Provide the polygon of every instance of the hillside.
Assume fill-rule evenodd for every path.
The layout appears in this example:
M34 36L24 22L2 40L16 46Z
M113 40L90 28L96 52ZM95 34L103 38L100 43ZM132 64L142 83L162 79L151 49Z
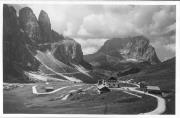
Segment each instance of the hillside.
M150 85L156 85L161 87L162 89L167 90L175 91L175 73L176 69L175 71L176 60L177 59L174 58L170 59L161 63L156 65L152 65L152 66L146 68L140 72L136 74L128 75L120 78L122 79L126 79L133 78L134 80L134 81L138 82L143 81L147 82Z

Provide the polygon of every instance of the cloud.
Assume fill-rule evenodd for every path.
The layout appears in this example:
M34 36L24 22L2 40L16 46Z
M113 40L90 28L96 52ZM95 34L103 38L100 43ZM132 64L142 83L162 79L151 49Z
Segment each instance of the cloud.
M81 25L79 31L76 33L81 37L91 37L91 34L88 32L87 31L84 27L85 26Z
M164 45L161 40L158 40L154 41L152 44L151 42L152 46L156 49L156 52L161 61L163 61L171 58L175 56L176 50L176 48L175 43L168 44Z
M102 39L104 38L100 39L96 39L98 38L92 39L88 39L84 40L83 38L74 38L79 44L80 42L83 52L83 54L91 54L97 51L104 43L104 42L108 40L109 39Z
M174 52L175 52L176 47L175 44L169 44L165 46L166 49L171 51Z
M155 31L154 34L151 35L155 35L162 34L167 30L167 28L174 24L176 20L175 17L175 11L172 10L168 7L164 7L166 8L161 8L161 9L160 11L155 13L153 16L153 22L154 22L151 26L151 31Z
M71 37L75 37L81 39L83 49L92 50L99 49L100 47L93 45L92 45L95 40L98 41L102 39L110 39L114 37L123 37L128 36L143 35L149 38L150 42L153 44L159 42L161 48L158 48L158 44L155 49L164 53L161 49L165 48L166 52L169 48L168 45L175 45L176 23L176 5L68 5L70 4L64 5L54 5L34 4L24 5L32 8L37 17L42 9L47 12L49 16L51 21L51 25L53 29L61 34ZM23 5L20 5L17 8L18 11ZM170 51L174 54L175 48ZM90 52L89 50L85 52Z
M74 27L72 23L68 22L70 23L67 23L66 29L63 33L64 35L71 36L72 35L74 31Z
M136 30L131 22L124 22L126 19L122 17L121 18L112 16L111 14L92 14L90 15L89 15L84 18L79 30L77 34L81 37L83 33L83 37L84 36L87 35L87 37L94 38L110 38L124 36L130 35L134 35L138 34ZM82 31L83 31L85 32L82 33Z
M84 55L96 53L95 52L98 50L94 47L88 47L83 49L83 53Z
M144 29L148 28L151 24L152 22L152 18L155 13L159 10L159 6L150 6L144 5L146 6L135 6L130 15L131 15L131 20L136 27L143 30Z

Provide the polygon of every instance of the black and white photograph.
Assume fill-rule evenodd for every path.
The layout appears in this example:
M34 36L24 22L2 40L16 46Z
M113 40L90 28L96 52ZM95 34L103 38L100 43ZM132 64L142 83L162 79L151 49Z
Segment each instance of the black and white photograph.
M25 4L5 3L2 6L2 53L3 93L3 114L64 114L68 115L72 114L99 115L176 115L176 78L176 61L176 5L160 5L106 4L56 4L52 2L51 4L39 4L29 3Z

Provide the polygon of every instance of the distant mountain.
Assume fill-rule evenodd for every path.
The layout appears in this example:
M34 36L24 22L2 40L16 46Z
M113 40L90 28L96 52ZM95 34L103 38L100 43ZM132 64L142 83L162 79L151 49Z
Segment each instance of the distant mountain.
M150 45L149 41L146 37L142 36L134 36L136 37L118 38L114 38L107 41L104 44L96 53L83 56L85 57L83 58L94 66L94 67L99 68L113 70L121 70L126 69L133 66L137 66L140 64L145 66L150 65L152 65L160 63L160 61L157 56L154 48Z
M81 45L74 40L70 38L66 38L62 35L58 34L56 31L52 30L49 16L46 12L42 10L39 15L38 20L30 7L25 7L19 10L19 16L17 16L16 10L12 7L4 4L3 9L3 62L4 82L27 82L28 80L24 73L26 71L39 71L45 74L44 68L56 74L58 73L62 78L66 77L66 79L71 78L66 75L65 77L62 73L76 73L83 74L86 76L91 76L86 73L87 69L91 69L91 65L83 60L83 55ZM44 67L42 71L42 66Z

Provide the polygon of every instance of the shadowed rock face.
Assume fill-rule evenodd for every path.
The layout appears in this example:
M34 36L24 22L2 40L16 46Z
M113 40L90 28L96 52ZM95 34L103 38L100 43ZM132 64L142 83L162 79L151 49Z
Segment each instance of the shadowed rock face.
M130 58L134 58L138 60L141 60L150 62L152 64L156 64L160 62L160 61L157 56L154 48L150 45L149 41L146 37L142 36L136 36L138 37L134 37L131 39L130 40L127 44L125 48L129 51L128 54L128 55Z
M85 67L86 68L90 69L91 68L90 64L89 64L83 60L83 53L81 47L81 45L72 39L66 39L62 41L63 42L58 43L53 46L53 51L52 51L54 56L59 60L65 63L65 64L72 65L70 64L75 64L79 65L79 64Z
M19 11L19 22L21 27L26 34L29 39L29 41L30 39L32 43L40 43L42 40L40 33L40 29L37 19L35 15L31 9L27 7L23 8Z
M48 42L50 42L52 38L51 33L51 27L50 20L48 15L45 11L41 10L38 20L41 31L41 36L42 34L43 41Z
M65 40L61 43L57 44L55 48L53 53L56 58L61 61L65 62L66 64L73 63L80 63L78 62L82 61L83 57L83 55L80 44L79 44L73 40L68 40L70 39L66 40Z
M4 5L3 8L3 76L4 74L3 80L6 81L16 82L17 81L28 81L24 79L23 74L22 74L24 70L37 70L39 63L35 59L30 53L26 47L27 42L28 38L24 31L20 28L18 17L17 17L15 9L6 5ZM14 80L9 80L11 76L11 78L12 79L13 76ZM18 78L20 79L19 80L15 80ZM17 77L16 79L14 78L16 77Z

